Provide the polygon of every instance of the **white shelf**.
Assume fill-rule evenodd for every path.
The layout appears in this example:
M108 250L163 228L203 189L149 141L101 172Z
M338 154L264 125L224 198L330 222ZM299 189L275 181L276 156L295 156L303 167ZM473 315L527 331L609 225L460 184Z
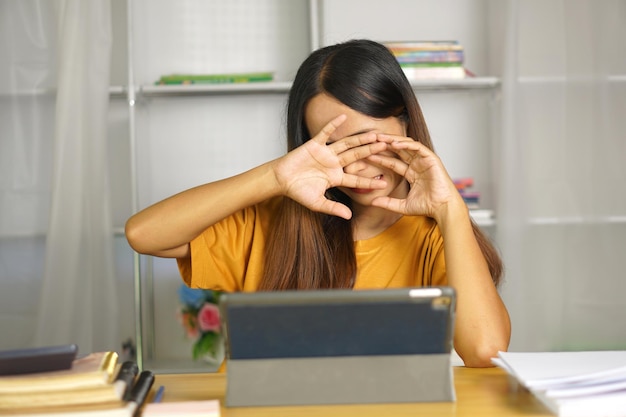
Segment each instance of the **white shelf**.
M0 92L0 97L26 97L37 96L56 95L57 89L55 88L46 88L42 89L25 90L13 92ZM112 98L122 98L126 97L127 92L127 88L124 86L110 86L109 89L109 93Z
M626 224L626 216L573 216L571 217L533 217L528 219L528 223L532 225L575 225L598 224Z
M138 90L138 94L148 97L167 96L223 95L250 94L284 94L288 93L291 87L291 82L285 81L274 81L272 82L260 82L235 84L202 84L180 85L142 85ZM435 80L412 80L411 85L415 91L444 90L455 90L486 89L497 88L500 84L500 79L496 77L474 77L465 79Z
M109 88L109 93L112 99L113 98L126 98L127 94L127 88L124 86L112 86L110 87Z
M490 89L499 87L500 83L500 79L497 77L470 77L462 79L450 79L448 80L444 79L422 80L411 80L411 84L414 90L418 91L437 90L461 90Z
M148 97L171 96L218 95L259 94L285 94L289 92L292 83L288 81L274 81L268 82L240 83L178 85L142 85L136 90L138 94ZM412 80L411 85L415 91L457 90L491 89L500 86L500 79L496 77L474 77L465 79L435 80ZM35 96L56 94L56 89L40 89L27 91L0 93L0 96ZM126 86L110 86L109 93L112 98L126 98L128 90Z
M52 95L56 94L56 89L48 88L43 88L39 89L14 91L7 92L7 91L0 92L0 97L28 97L43 96Z
M560 75L558 76L521 76L517 78L517 82L524 84L550 84L567 83L583 83L596 82L602 80L603 78L591 76L566 76ZM616 74L612 75L608 75L604 77L604 81L617 83L626 82L626 74Z
M155 96L178 96L201 95L225 95L248 94L284 94L288 92L291 87L291 82L284 82L272 81L269 82L235 83L213 84L170 85L143 85L139 88L138 93L144 96L154 97Z
M491 227L496 225L495 215L493 210L483 209L470 209L469 212L471 217L478 226L483 227Z

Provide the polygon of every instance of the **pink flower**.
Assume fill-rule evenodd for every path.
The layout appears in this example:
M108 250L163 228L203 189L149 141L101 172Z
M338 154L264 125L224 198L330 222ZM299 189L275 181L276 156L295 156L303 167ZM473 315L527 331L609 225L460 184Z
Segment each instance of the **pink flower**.
M207 331L220 332L220 319L219 308L215 304L205 303L201 308L198 314L198 322L199 328L203 331Z

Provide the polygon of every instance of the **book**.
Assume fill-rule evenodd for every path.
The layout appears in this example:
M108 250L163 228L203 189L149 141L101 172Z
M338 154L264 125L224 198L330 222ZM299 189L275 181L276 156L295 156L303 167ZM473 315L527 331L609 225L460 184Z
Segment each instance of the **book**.
M0 404L4 396L20 394L30 394L43 391L67 391L72 389L105 386L113 379L117 366L118 354L112 350L105 352L95 352L74 360L70 369L65 370L5 376L0 376Z
M504 369L529 391L554 414L563 417L592 417L597 416L626 417L626 351L583 351L579 352L500 352L497 358L491 359L494 364Z
M394 53L406 51L425 50L431 51L434 50L457 51L463 51L463 46L456 40L429 40L427 41L394 41L384 42L384 45Z
M464 52L461 50L457 51L453 50L409 50L405 51L398 51L394 53L397 60L400 64L407 63L462 63L464 60Z
M459 178L453 179L456 188L459 192L464 201L469 209L476 210L480 208L480 199L481 195L479 191L471 191L470 189L474 184L474 179L470 177L465 177L463 178Z
M79 388L68 390L43 391L30 393L23 393L0 396L0 410L15 410L51 407L73 405L117 403L121 402L125 393L126 384L112 383L104 386L85 388Z
M161 76L155 83L157 85L206 84L242 83L260 82L273 80L273 72L253 72L251 73L235 73L213 74L174 74Z
M463 48L458 41L408 41L406 42L386 42L385 45L392 53L400 65L406 76L410 80L437 79L460 79L465 78L467 74L463 66L465 57Z
M108 404L115 405L124 400L129 388L133 382L138 370L137 366L134 362L126 361L120 367L112 366L116 354L102 352L77 360L71 370L83 369L87 366L97 366L93 364L100 362L101 371L87 372L80 373L83 379L71 378L71 387L68 389L68 378L63 379L54 372L49 372L45 382L58 381L52 385L34 384L35 389L28 389L28 384L15 385L16 389L9 393L0 393L0 412L10 410L17 412L24 410L42 409L52 407L97 404ZM116 369L114 380L111 371L112 367ZM87 378L87 375L93 375L93 379ZM101 356L103 360L95 360ZM36 380L41 380L40 374Z
M146 400L154 381L154 374L150 371L142 371L138 378L134 383L127 398L113 402L86 404L65 404L56 406L42 407L28 407L15 410L7 410L0 407L0 416L7 415L14 417L60 417L64 416L69 417L133 417L139 414Z

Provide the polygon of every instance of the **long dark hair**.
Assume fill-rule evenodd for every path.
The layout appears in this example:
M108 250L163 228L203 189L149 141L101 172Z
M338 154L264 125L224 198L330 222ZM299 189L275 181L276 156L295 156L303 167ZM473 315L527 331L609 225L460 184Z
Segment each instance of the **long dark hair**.
M290 90L287 111L287 132L288 152L299 147L312 137L305 123L305 112L308 102L319 93L326 93L360 113L377 118L398 117L406 123L408 136L433 149L426 123L412 88L395 58L384 45L370 40L353 40L322 48L312 53L300 66ZM266 266L259 290L340 288L352 288L356 277L356 262L351 221L312 211L290 199L284 198L274 219L266 248ZM478 227L473 225L477 240L488 262L494 282L498 285L502 271L502 263L496 251ZM331 189L326 192L328 198L341 202L350 207L350 199L338 189Z

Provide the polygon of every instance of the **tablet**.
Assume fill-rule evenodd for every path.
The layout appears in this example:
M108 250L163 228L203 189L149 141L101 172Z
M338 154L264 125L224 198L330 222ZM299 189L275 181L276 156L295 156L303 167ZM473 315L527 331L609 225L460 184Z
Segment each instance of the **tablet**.
M450 378L450 355L452 348L455 302L455 291L450 287L412 288L372 290L314 290L223 294L220 300L228 375L227 405L269 405L342 403L349 402L426 401L451 400L454 396ZM411 386L417 379L428 387L416 396ZM351 395L345 393L346 385L351 386ZM339 391L329 396L332 385ZM290 394L280 394L280 386ZM409 388L391 388L408 384ZM297 396L292 390L299 387Z

